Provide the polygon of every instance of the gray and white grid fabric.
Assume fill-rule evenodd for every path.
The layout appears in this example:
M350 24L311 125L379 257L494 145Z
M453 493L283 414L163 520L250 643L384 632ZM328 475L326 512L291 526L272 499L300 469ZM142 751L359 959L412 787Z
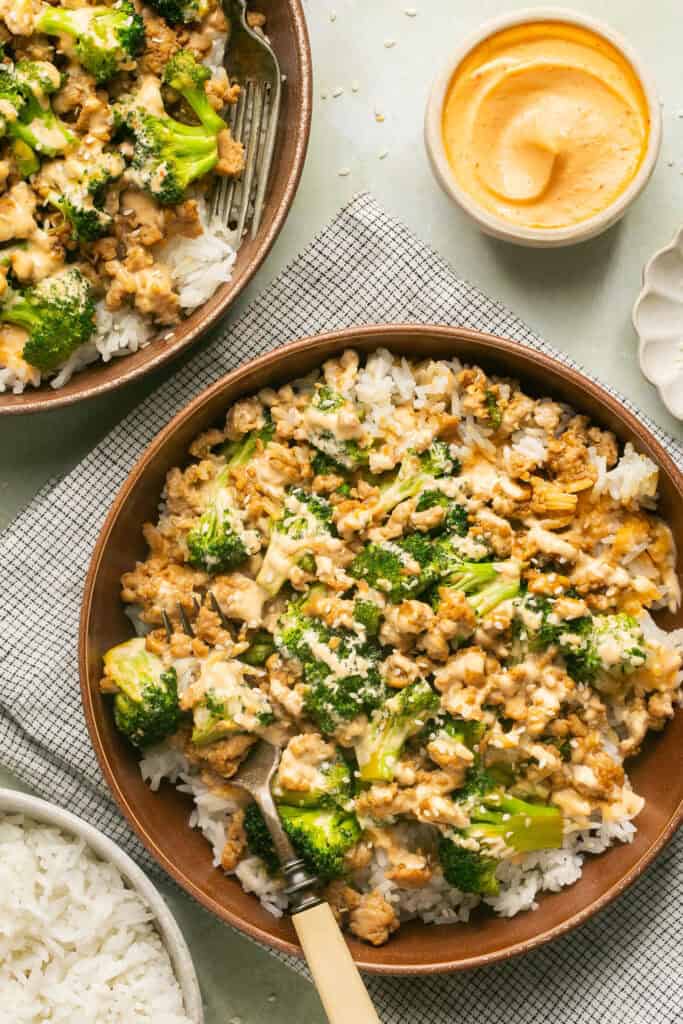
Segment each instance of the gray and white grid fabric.
M152 873L159 872L109 797L88 737L80 705L77 659L78 616L85 571L103 519L132 465L163 425L202 389L242 363L291 339L354 324L397 321L446 323L484 330L518 340L574 364L553 350L513 314L455 275L442 259L364 194L354 199L232 325L226 327L122 421L64 479L51 479L0 537L0 562L3 576L0 613L0 762L43 795L98 826ZM384 1024L449 1024L460 1020L476 1024L535 1024L672 1024L683 1021L683 943L681 937L681 907L683 900L683 835L679 833L642 879L621 898L579 930L522 958L467 974L400 979L367 977ZM641 417L683 469L683 446ZM281 957L297 970L306 970L297 960Z

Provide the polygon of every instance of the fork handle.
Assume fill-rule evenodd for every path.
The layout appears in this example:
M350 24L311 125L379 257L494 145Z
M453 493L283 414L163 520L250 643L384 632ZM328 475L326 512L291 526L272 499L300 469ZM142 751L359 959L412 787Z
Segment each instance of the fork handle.
M362 979L328 903L323 902L293 914L292 920L325 1011L330 1024L381 1024Z

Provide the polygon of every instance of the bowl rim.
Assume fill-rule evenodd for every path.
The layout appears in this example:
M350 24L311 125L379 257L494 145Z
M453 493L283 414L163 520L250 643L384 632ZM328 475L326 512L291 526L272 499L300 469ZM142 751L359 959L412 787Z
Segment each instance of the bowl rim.
M662 142L662 115L657 87L648 67L626 37L592 16L569 8L544 6L526 8L495 17L483 23L452 51L434 80L427 99L424 123L424 139L431 167L442 189L487 233L503 240L531 247L555 247L579 243L600 234L618 221L646 186L655 168ZM577 224L559 228L540 229L517 226L491 213L481 206L458 184L446 154L441 128L441 116L448 87L459 65L478 44L506 29L536 21L552 21L569 23L589 30L607 40L626 58L643 87L650 119L650 130L646 153L638 170L625 190L604 210Z
M659 441L634 413L600 384L584 375L581 371L531 346L496 335L466 328L440 324L381 323L354 326L301 338L256 357L227 374L192 399L158 434L137 460L119 490L102 526L90 560L83 593L79 629L79 670L81 695L87 727L101 769L117 804L147 849L172 877L204 907L261 944L300 958L304 955L299 945L272 935L263 928L247 921L204 892L181 870L147 832L134 806L127 797L107 756L97 722L88 665L88 638L95 584L112 529L122 507L155 456L172 434L203 405L256 369L271 369L287 355L333 345L337 353L366 337L380 334L388 339L409 333L415 336L418 353L420 337L428 339L438 336L456 342L464 340L475 343L483 349L482 358L493 357L500 353L519 353L539 366L574 383L627 426L644 446L657 454L658 465L668 473L683 505L683 475ZM656 838L632 867L595 900L563 921L530 938L515 941L504 948L454 961L446 960L424 964L378 964L353 955L360 969L378 975L422 975L457 972L505 961L536 948L573 930L612 902L634 882L670 840L683 821L683 803L682 799L674 813Z
M185 1012L194 1024L204 1024L203 1003L196 970L186 941L174 916L158 890L144 872L121 847L99 830L71 812L50 802L27 793L0 787L0 814L20 814L44 824L55 826L64 831L82 838L101 860L114 865L129 885L146 902L153 914L153 919L169 957L185 1003Z
M114 357L105 365L99 361L91 364L95 372L91 382L78 383L82 378L80 370L73 379L76 383L73 389L53 389L49 383L42 383L38 388L26 390L19 395L8 392L0 393L0 415L25 415L53 410L107 394L172 362L193 346L212 328L219 324L261 267L282 230L296 195L304 167L311 131L313 99L313 73L310 41L302 0L280 0L291 24L300 77L301 101L295 117L296 140L290 170L268 230L259 232L260 239L236 286L232 279L220 287L227 289L225 296L215 303L218 291L169 332L181 328L180 337L163 341L165 331L161 327L145 349L151 354L144 362L126 368L127 357ZM98 380L97 367L112 364L121 365L121 371L110 379ZM181 330L190 320L195 320L187 333ZM272 198L266 203L266 210Z

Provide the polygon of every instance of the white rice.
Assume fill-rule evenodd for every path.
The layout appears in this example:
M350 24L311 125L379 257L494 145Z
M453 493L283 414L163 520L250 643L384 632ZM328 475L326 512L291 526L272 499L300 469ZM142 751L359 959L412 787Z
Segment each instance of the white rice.
M658 479L658 469L654 462L646 456L636 452L632 444L627 442L622 456L611 470L607 471L605 457L598 455L594 448L589 449L591 460L598 472L598 478L593 488L592 499L596 500L606 492L613 500L627 505L636 502L645 507L653 510L656 506Z
M168 954L152 922L150 910L138 894L126 886L117 868L99 860L81 839L18 815L5 815L0 822L0 1019L15 1024L75 1024L120 1024L124 1020L140 1024L190 1024Z

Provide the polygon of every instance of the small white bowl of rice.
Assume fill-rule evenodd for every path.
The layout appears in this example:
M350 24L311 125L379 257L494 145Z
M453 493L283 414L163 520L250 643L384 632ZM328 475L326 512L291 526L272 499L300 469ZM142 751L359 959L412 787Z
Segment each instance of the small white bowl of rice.
M201 992L190 954L178 925L159 892L133 860L101 832L68 811L29 795L0 788L0 983L0 1008L12 1007L12 1024L30 1024L48 1020L54 1024L118 1024L122 1021L149 1024L204 1024Z

